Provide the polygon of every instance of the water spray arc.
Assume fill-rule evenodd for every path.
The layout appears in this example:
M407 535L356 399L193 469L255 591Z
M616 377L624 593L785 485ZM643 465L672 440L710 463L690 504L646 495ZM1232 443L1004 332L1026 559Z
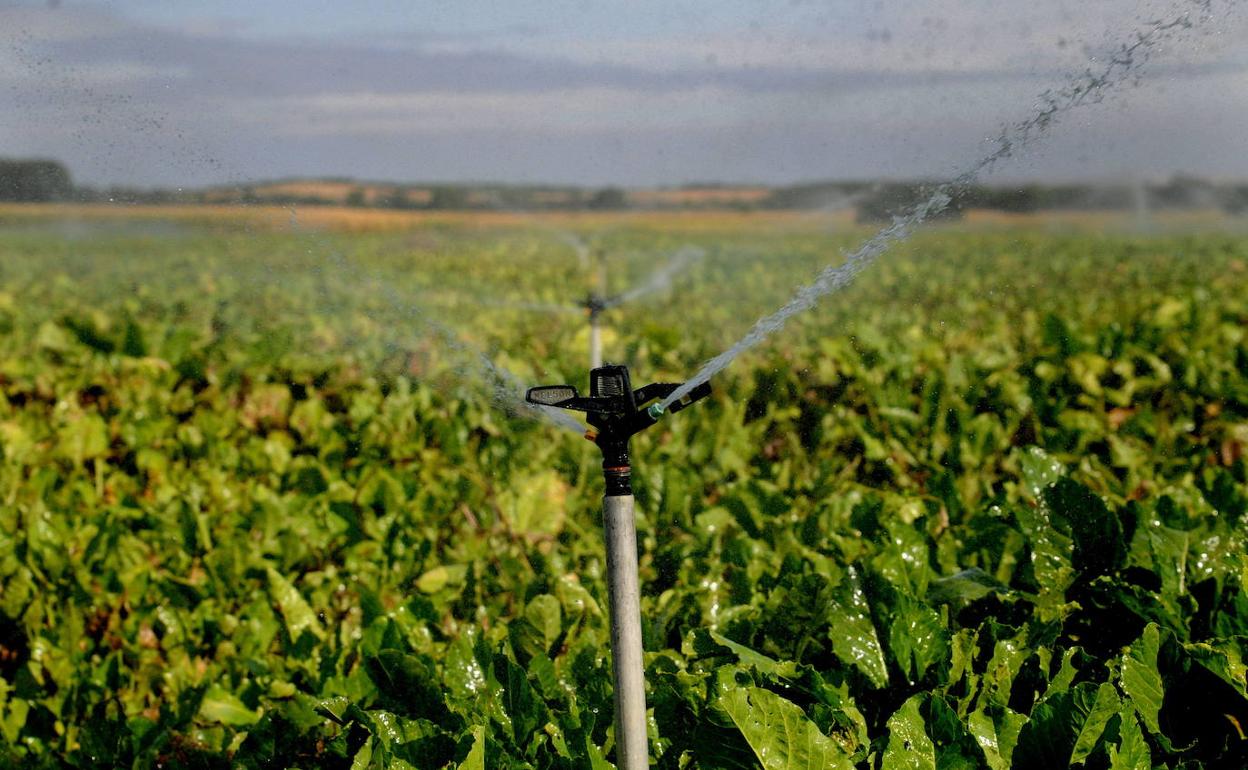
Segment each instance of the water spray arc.
M922 201L904 212L847 256L843 264L827 266L810 284L803 287L782 307L757 321L741 339L727 350L704 363L695 374L662 403L667 406L724 369L738 357L782 329L793 316L814 307L819 299L848 285L856 276L896 243L906 239L929 218L940 213L984 175L1044 137L1068 112L1103 101L1114 88L1137 81L1141 70L1164 43L1170 42L1211 19L1214 0L1188 0L1194 12L1184 12L1172 19L1155 21L1130 35L1129 42L1119 45L1099 68L1087 70L1070 78L1065 86L1039 94L1040 109L1025 119L1006 125L991 143L992 149L955 176L933 187Z
M643 650L640 617L640 591L635 524L635 502L631 486L631 469L628 444L633 435L655 424L666 412L674 413L711 394L709 384L701 384L665 409L656 400L667 398L681 386L675 384L655 383L633 390L628 369L621 365L604 365L590 371L590 395L582 398L575 387L564 385L529 388L525 399L536 406L582 411L596 432L585 434L601 449L604 480L603 523L607 554L607 569L616 726L617 766L622 770L644 770L649 766L646 727Z
M352 286L362 295L378 300L385 311L396 316L400 323L386 326L388 336L400 334L400 330L420 329L441 345L450 356L453 370L460 379L480 386L495 406L510 416L543 420L557 427L576 433L582 433L582 426L574 419L558 410L544 408L525 402L523 396L525 387L517 376L491 359L487 354L467 342L452 328L434 319L427 308L412 298L403 296L382 276L370 273L348 259L343 252L335 248L323 247L326 259L315 271L321 280L319 292L323 300L329 297L329 277L324 265L332 266L337 273L331 277L342 286ZM308 248L309 255L323 248L312 241ZM364 315L375 320L379 320L375 313L365 310ZM298 225L292 215L292 226Z

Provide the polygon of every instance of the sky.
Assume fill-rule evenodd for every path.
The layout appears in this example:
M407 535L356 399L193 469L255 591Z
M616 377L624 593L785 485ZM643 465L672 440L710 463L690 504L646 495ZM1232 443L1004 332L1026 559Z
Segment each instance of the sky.
M1037 110L1038 95L1092 66L1153 19L1171 18L1198 5L1190 0L1044 0L889 0L682 0L506 2L342 0L176 0L0 0L0 156L48 156L67 162L76 179L85 184L186 187L302 176L335 176L409 182L491 182L643 186L714 182L790 183L823 179L942 178L971 163L1006 123L1023 120ZM995 172L998 181L1164 178L1177 174L1248 178L1248 11L1229 0L1211 0L1212 20L1156 55L1140 80L1064 121L1041 146Z

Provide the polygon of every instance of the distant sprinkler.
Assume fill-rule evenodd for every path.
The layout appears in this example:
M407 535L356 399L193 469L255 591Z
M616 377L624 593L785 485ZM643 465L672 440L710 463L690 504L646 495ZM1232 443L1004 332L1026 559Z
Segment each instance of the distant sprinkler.
M586 435L601 449L604 481L603 518L607 556L607 571L616 721L617 767L621 770L646 770L648 766L643 654L641 630L639 577L630 461L628 445L630 437L656 423L667 412L675 413L710 394L710 385L703 383L664 409L658 402L671 396L680 385L657 383L633 390L626 366L607 364L590 371L590 396L582 398L575 387L569 385L532 387L526 393L526 401L536 405L584 412L595 431Z
M602 351L601 318L602 313L612 306L610 299L596 293L592 293L580 304L588 316L590 327L590 357L591 369L596 369L602 366Z
M705 255L705 251L699 247L687 246L676 251L664 265L647 276L645 280L629 289L614 295L607 295L607 277L606 260L599 251L595 289L580 302L568 305L537 303L524 303L504 305L517 309L544 312L582 312L589 322L590 369L597 369L602 366L603 350L602 330L603 326L603 314L607 311L659 291L669 288L676 277Z

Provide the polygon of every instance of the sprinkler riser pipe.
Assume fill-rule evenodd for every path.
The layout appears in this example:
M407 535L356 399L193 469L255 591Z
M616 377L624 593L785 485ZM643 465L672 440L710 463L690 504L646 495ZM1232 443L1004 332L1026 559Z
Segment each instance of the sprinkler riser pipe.
M601 327L597 313L592 313L590 321L590 347L591 369L595 369L602 366L602 344Z
M657 382L634 390L626 366L606 365L591 370L589 398L583 397L569 384L532 387L526 394L527 403L586 412L586 420L594 430L586 434L600 449L605 486L603 520L606 549L616 723L616 763L618 770L645 770L649 766L636 532L628 445L631 436L655 424L668 410L674 413L711 394L709 385L702 384L665 409L658 403L646 409L640 407L673 394L681 385Z
M640 600L634 496L628 495L608 495L603 498L603 521L607 555L607 574L614 682L616 763L618 770L645 770L649 767Z

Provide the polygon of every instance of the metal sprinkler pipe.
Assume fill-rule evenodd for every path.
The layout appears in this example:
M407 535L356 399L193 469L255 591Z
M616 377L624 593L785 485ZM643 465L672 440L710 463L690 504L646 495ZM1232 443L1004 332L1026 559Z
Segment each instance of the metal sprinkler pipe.
M608 286L606 257L604 252L599 249L598 254L597 288L594 293L589 299L587 305L590 317L590 344L591 372L602 366L602 341L600 315L607 305L606 299Z
M591 370L596 370L602 366L602 348L601 315L610 305L610 300L598 294L591 294L584 300L583 305L589 318L590 330L590 350Z
M644 677L644 658L640 611L640 590L635 523L635 501L632 491L628 443L632 435L656 423L667 410L674 413L710 394L710 386L704 383L665 410L658 402L645 409L639 408L650 402L669 397L680 385L657 383L633 390L627 367L609 364L591 369L590 397L581 397L573 386L544 386L532 388L525 395L529 403L586 412L587 422L598 431L587 435L603 453L602 469L604 477L603 522L607 553L607 570L616 727L617 767L621 770L645 770L649 767Z
M644 672L644 656L640 608L640 586L635 523L635 498L629 495L606 495L603 499L603 524L607 553L607 568L616 729L617 765L620 770L644 770L649 767Z
M591 315L590 324L590 350L591 368L597 368L601 366L602 362L602 346L601 327L598 315L596 313Z

